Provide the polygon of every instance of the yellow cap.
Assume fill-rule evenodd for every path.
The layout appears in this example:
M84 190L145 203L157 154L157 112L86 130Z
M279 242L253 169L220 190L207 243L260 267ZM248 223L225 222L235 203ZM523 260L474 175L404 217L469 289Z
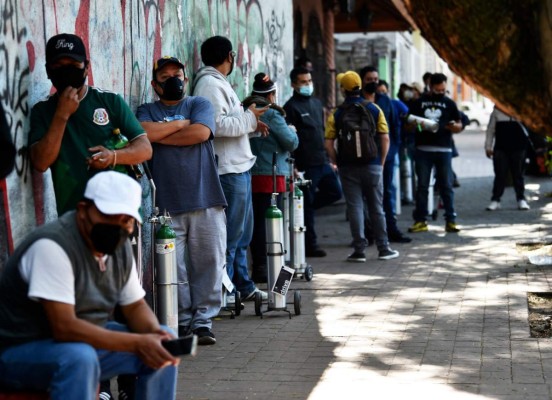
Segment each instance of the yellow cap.
M362 81L360 77L356 72L352 71L346 71L343 75L338 81L344 89L346 91L350 92L356 90L360 90L362 86Z

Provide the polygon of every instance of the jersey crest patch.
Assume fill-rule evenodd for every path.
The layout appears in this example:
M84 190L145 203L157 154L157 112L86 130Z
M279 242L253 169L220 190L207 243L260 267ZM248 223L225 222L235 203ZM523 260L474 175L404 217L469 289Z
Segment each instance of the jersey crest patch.
M99 108L94 111L93 117L93 121L95 124L103 126L103 125L107 125L109 122L109 115L105 109L103 108Z

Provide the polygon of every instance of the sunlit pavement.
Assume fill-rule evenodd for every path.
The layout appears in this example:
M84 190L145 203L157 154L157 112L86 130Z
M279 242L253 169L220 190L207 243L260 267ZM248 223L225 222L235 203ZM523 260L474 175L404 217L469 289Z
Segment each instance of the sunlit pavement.
M255 316L253 304L247 302L241 316L231 320L225 312L214 323L217 345L200 348L197 357L182 360L179 381L179 399L537 399L551 399L552 365L552 342L548 339L534 339L529 336L526 292L550 290L549 267L532 266L516 249L515 242L542 239L552 232L552 212L545 194L552 191L551 179L527 177L527 196L532 210L518 212L512 187L507 189L499 212L484 211L490 199L492 180L492 163L483 155L484 134L478 131L469 131L455 137L461 156L453 161L462 186L455 191L459 225L463 230L458 234L445 233L441 209L436 221L430 220L430 232L413 234L413 243L392 246L402 253L398 259L378 262L375 247L367 249L367 263L346 263L351 239L343 203L322 210L317 217L317 230L321 244L330 254L324 259L309 259L315 270L313 281L294 280L288 298L297 289L302 295L302 313L289 319L284 312L266 313L263 319ZM411 223L412 206L405 206L398 224L405 232Z

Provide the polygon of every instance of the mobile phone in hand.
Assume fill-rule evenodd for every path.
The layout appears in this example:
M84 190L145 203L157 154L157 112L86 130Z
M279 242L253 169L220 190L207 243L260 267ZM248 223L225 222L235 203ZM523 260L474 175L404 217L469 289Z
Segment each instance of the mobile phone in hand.
M162 341L162 345L166 348L165 349L174 356L179 356L188 355L195 356L197 351L197 343L198 339L197 335L192 334L187 336L175 339Z

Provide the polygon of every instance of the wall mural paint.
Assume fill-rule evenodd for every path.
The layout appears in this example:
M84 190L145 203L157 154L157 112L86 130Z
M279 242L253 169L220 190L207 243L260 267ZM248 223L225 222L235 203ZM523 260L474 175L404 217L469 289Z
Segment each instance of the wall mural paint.
M0 96L17 150L16 169L0 184L0 241L8 244L9 252L35 226L56 218L54 195L49 172L42 174L32 171L29 160L27 141L31 106L51 93L51 86L44 69L46 39L57 33L68 32L80 35L88 48L91 67L87 83L120 93L134 110L142 102L153 100L150 82L153 59L165 54L176 55L186 64L186 72L189 77L201 66L200 47L203 40L216 34L228 37L238 53L237 65L229 79L241 99L250 93L253 75L260 71L267 72L279 86L279 101L283 104L291 94L288 76L293 61L292 0L123 0L107 3L102 0L0 0ZM3 253L0 262L0 268L5 258Z

